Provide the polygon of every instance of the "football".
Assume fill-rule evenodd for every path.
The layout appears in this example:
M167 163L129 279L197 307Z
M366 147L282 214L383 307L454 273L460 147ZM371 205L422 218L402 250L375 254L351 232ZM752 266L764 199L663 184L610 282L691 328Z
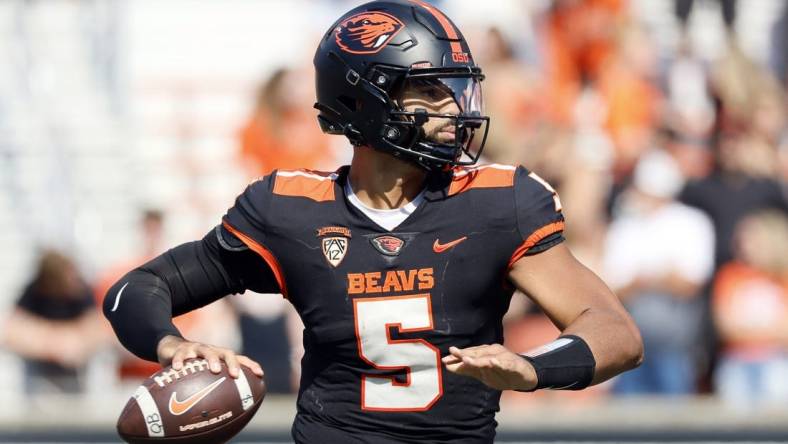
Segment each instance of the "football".
M225 442L238 433L251 419L261 404L266 391L264 380L243 365L238 379L232 379L223 361L220 374L211 373L206 359L193 359L185 361L181 370L177 371L168 366L154 374L140 385L126 405L118 419L117 430L122 439L130 443L220 443Z

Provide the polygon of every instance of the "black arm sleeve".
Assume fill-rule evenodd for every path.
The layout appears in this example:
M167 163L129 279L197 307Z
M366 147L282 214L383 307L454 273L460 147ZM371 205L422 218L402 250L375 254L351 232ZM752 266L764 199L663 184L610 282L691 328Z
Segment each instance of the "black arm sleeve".
M153 361L157 360L156 348L160 339L168 335L182 336L172 322L173 317L204 306L229 294L240 293L247 289L268 293L279 291L273 274L267 264L253 252L247 249L231 234L218 227L206 235L202 240L183 244L170 250L127 274L110 288L104 300L103 311L113 328L120 342L130 351L141 358Z

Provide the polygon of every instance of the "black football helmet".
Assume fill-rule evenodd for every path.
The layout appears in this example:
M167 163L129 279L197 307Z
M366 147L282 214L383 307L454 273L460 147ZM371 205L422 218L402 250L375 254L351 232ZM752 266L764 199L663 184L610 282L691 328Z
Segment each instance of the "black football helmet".
M473 61L468 45L457 27L437 7L420 0L386 0L367 3L349 11L331 26L322 39L314 57L318 118L321 128L325 133L346 135L353 145L365 145L413 162L430 171L445 170L453 166L474 164L480 156L487 136L489 117L483 115L480 83L484 78L481 70ZM433 88L452 97L460 111L457 115L431 113L422 107L406 112L397 99L403 91L416 86ZM430 119L448 119L455 132L454 140L442 142L427 136L422 126Z

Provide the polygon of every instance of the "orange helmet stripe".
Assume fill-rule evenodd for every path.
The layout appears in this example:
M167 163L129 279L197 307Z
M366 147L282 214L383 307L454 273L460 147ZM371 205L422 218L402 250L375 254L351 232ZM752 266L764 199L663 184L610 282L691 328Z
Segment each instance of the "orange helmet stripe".
M444 14L436 8L429 4L421 0L411 0L412 2L417 4L425 9L429 12L436 18L443 28L448 38L454 40L459 39L459 36L455 28ZM451 41L450 43L452 52L459 53L464 52L459 41Z

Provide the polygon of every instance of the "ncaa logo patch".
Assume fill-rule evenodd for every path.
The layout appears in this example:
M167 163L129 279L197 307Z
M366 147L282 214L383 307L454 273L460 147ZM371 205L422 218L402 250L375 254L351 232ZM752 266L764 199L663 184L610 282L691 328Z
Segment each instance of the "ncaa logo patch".
M343 261L348 249L348 239L344 237L329 237L322 239L322 250L325 257L332 266L336 267Z
M397 18L389 14L381 12L362 12L348 18L338 25L335 31L336 42L343 51L354 54L374 54L382 50L405 25Z

